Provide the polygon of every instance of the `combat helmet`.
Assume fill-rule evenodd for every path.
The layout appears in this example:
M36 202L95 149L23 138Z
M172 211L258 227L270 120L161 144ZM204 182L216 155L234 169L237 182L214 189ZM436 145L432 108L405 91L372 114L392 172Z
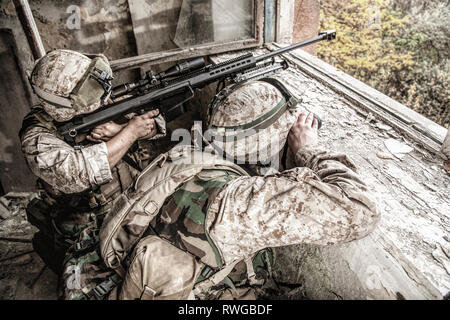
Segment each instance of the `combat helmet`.
M298 106L299 100L288 90L284 84L275 78L265 78L255 81L250 81L229 86L218 93L211 103L207 120L207 129L203 135L213 148L228 159L239 163L262 164L279 155L285 144L289 132L301 111Z
M59 49L50 52L36 62L30 77L30 83L35 93L39 98L44 109L55 121L61 122L69 120L77 115L89 113L99 108L109 96L111 89L112 72L107 58L103 55L87 55L71 50Z

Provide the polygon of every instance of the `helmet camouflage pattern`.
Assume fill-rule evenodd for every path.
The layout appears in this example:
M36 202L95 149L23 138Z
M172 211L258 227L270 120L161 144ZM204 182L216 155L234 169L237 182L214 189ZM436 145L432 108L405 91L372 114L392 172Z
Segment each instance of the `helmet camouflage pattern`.
M266 78L258 81L252 81L236 85L223 89L217 96L211 105L208 123L208 137L205 133L205 138L211 141L214 148L224 152L222 153L230 158L248 163L262 163L279 154L285 144L289 131L299 114L298 101L286 88L281 82L274 78Z
M77 115L89 113L99 108L110 91L110 82L112 79L112 71L106 57L102 55L85 55L72 50L58 49L50 52L36 62L31 75L30 81L34 91L39 98L44 109L53 119L60 122L69 120Z

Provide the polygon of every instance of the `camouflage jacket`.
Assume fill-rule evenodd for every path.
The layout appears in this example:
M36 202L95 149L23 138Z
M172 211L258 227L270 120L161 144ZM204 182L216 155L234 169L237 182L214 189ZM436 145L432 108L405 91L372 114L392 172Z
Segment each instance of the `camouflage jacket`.
M247 258L263 248L297 244L331 245L354 240L364 237L374 229L380 217L379 212L366 185L358 176L354 165L347 156L328 152L317 146L307 146L300 149L295 156L296 167L279 173L265 176L239 177L230 182L217 196L210 206L206 222L206 229L219 250L226 265L237 259Z
M152 298L164 297L166 291L165 283L171 283L170 295L185 299L190 291L185 288L196 286L195 293L202 283L195 284L198 275L188 273L200 270L196 263L225 269L239 261L251 259L259 249L305 243L323 245L330 245L354 240L364 237L374 229L380 217L378 210L365 184L356 173L356 168L346 155L329 153L318 146L307 146L299 150L295 156L296 168L265 176L237 176L218 171L218 175L203 179L199 176L186 182L167 198L155 219L150 224L143 220L148 214L136 210L124 217L121 227L130 233L113 238L121 243L120 249L125 248L124 244L137 235L146 235L141 231L150 226L159 237L169 241L175 248L196 257L194 264L186 263L190 271L180 270L180 263L165 263L164 272L157 271L150 273L143 269L147 265L155 265L145 259L159 260L159 251L141 255L143 248L138 244L135 251L127 260L131 261L122 288L128 298L138 298L145 288L151 288ZM142 201L130 194L130 202ZM183 283L178 294L175 283ZM165 261L170 261L170 257L164 256ZM217 255L221 261L214 262ZM138 187L135 193L143 192ZM178 281L182 274L184 281Z
M83 192L92 189L110 182L113 178L112 170L109 165L107 155L108 155L106 143L91 144L81 147L74 147L68 144L57 134L51 118L40 106L33 108L31 112L25 117L23 126L20 135L22 149L26 162L33 173L53 188L52 192L57 195L62 194L74 194ZM165 129L163 121L158 121L157 124L160 132L165 135ZM161 137L161 133L153 138L154 139Z

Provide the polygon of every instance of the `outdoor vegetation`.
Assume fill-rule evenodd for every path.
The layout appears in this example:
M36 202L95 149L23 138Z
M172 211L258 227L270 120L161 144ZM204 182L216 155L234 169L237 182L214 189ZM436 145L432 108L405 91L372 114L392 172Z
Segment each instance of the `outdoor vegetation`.
M445 0L321 0L321 29L336 29L338 33L337 41L319 45L318 56L331 64L447 128L450 123L450 38L450 0Z

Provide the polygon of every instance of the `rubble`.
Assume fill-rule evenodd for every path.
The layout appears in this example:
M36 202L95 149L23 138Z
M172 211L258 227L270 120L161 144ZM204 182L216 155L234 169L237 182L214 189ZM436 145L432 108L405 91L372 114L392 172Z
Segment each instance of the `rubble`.
M377 155L378 158L388 160L392 160L395 158L392 155L384 152L378 152Z
M37 229L26 220L25 209L28 203L38 194L35 193L11 192L0 198L0 300L9 299L56 299L57 276L46 267L41 259L33 249L31 240Z
M400 159L402 159L405 155L406 154L414 150L413 148L403 143L391 138L384 140L384 143L387 149L396 157Z
M5 205L2 200L0 203L0 218L3 219L7 219L9 217L10 213L10 212L7 205L5 207Z

